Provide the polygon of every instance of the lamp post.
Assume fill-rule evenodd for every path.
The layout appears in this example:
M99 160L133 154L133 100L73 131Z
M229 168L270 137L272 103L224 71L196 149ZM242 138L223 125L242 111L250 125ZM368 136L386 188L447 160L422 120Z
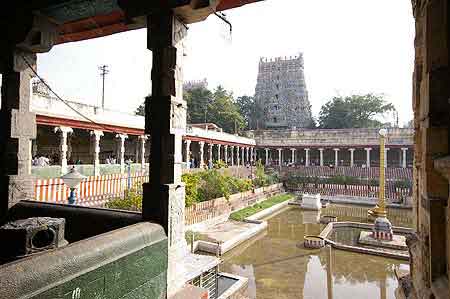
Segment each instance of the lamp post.
M71 204L75 204L76 200L76 196L75 191L78 186L82 180L86 178L86 177L78 172L75 167L71 167L73 168L66 174L62 176L61 177L66 185L70 188L70 194L68 199L68 203Z
M380 129L379 133L380 135L380 148L379 183L379 189L378 204L374 208L369 210L367 214L371 217L377 218L379 217L386 218L387 214L386 210L385 195L385 166L384 168L385 160L385 138L387 134L387 129Z

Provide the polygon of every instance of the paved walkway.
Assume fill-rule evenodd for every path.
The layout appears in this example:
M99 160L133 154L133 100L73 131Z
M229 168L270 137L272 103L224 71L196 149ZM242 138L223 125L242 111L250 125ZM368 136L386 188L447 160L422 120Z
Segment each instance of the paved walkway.
M245 232L257 226L257 224L237 221L232 220L228 220L228 221L209 227L204 230L198 231L201 234L205 236L213 242L225 242L240 234Z

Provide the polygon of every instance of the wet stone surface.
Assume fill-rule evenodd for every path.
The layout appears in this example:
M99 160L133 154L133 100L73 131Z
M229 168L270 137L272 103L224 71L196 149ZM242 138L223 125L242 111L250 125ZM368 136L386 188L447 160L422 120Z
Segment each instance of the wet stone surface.
M303 211L295 207L290 207L268 220L268 227L266 231L237 247L225 255L221 271L232 273L249 278L249 285L246 296L250 298L316 298L395 298L395 291L398 286L394 273L394 269L408 270L408 263L403 261L337 250L326 247L316 250L305 249L302 245L304 235L318 235L325 225L311 222L303 217ZM355 221L368 222L367 219L352 216L353 209L347 208L348 214L345 206L337 207L333 209L340 208L339 221ZM401 221L410 216L410 211L404 210L405 215L400 215ZM394 226L399 224L396 219L391 219Z

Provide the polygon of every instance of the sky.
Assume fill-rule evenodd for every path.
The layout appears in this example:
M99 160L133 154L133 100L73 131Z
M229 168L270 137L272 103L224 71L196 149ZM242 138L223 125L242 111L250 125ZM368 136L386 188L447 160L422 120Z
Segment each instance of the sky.
M190 25L186 42L187 52L184 63L184 80L199 80L207 78L210 89L220 85L232 91L235 96L254 95L259 59L263 57L291 56L302 52L305 60L305 77L313 114L316 118L322 105L336 95L343 96L358 93L374 93L381 94L398 109L400 126L412 119L412 76L414 61L414 23L410 0L346 0L342 1L328 0L268 0L227 11L226 15L233 25L233 31L230 37L228 25L212 14L205 22ZM151 91L151 52L146 49L146 30L142 29L86 41L59 45L53 48L51 52L38 55L38 72L64 99L97 105L101 104L101 78L98 66L108 64L110 71L106 78L105 97L106 107L131 113Z

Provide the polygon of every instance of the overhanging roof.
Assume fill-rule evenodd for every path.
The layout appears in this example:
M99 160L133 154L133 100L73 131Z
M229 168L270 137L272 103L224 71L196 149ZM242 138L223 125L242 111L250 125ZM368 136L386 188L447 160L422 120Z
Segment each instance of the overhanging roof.
M88 1L84 0L67 0L63 1L51 0L36 0L31 2L31 6L32 10L48 18L53 22L57 24L60 33L57 40L57 44L76 41L80 41L126 31L145 27L145 22L127 19L117 0ZM185 15L183 19L188 23L200 20L215 11L222 11L242 6L251 3L257 2L263 0L209 0L210 6L197 14L192 8L192 19ZM191 7L184 4L190 2L187 0L175 0L175 5L180 8L179 13L189 14L190 10L183 9L183 7ZM143 4L146 1L158 1L156 0L143 0ZM168 1L157 0L163 3ZM196 1L201 3L203 1Z

